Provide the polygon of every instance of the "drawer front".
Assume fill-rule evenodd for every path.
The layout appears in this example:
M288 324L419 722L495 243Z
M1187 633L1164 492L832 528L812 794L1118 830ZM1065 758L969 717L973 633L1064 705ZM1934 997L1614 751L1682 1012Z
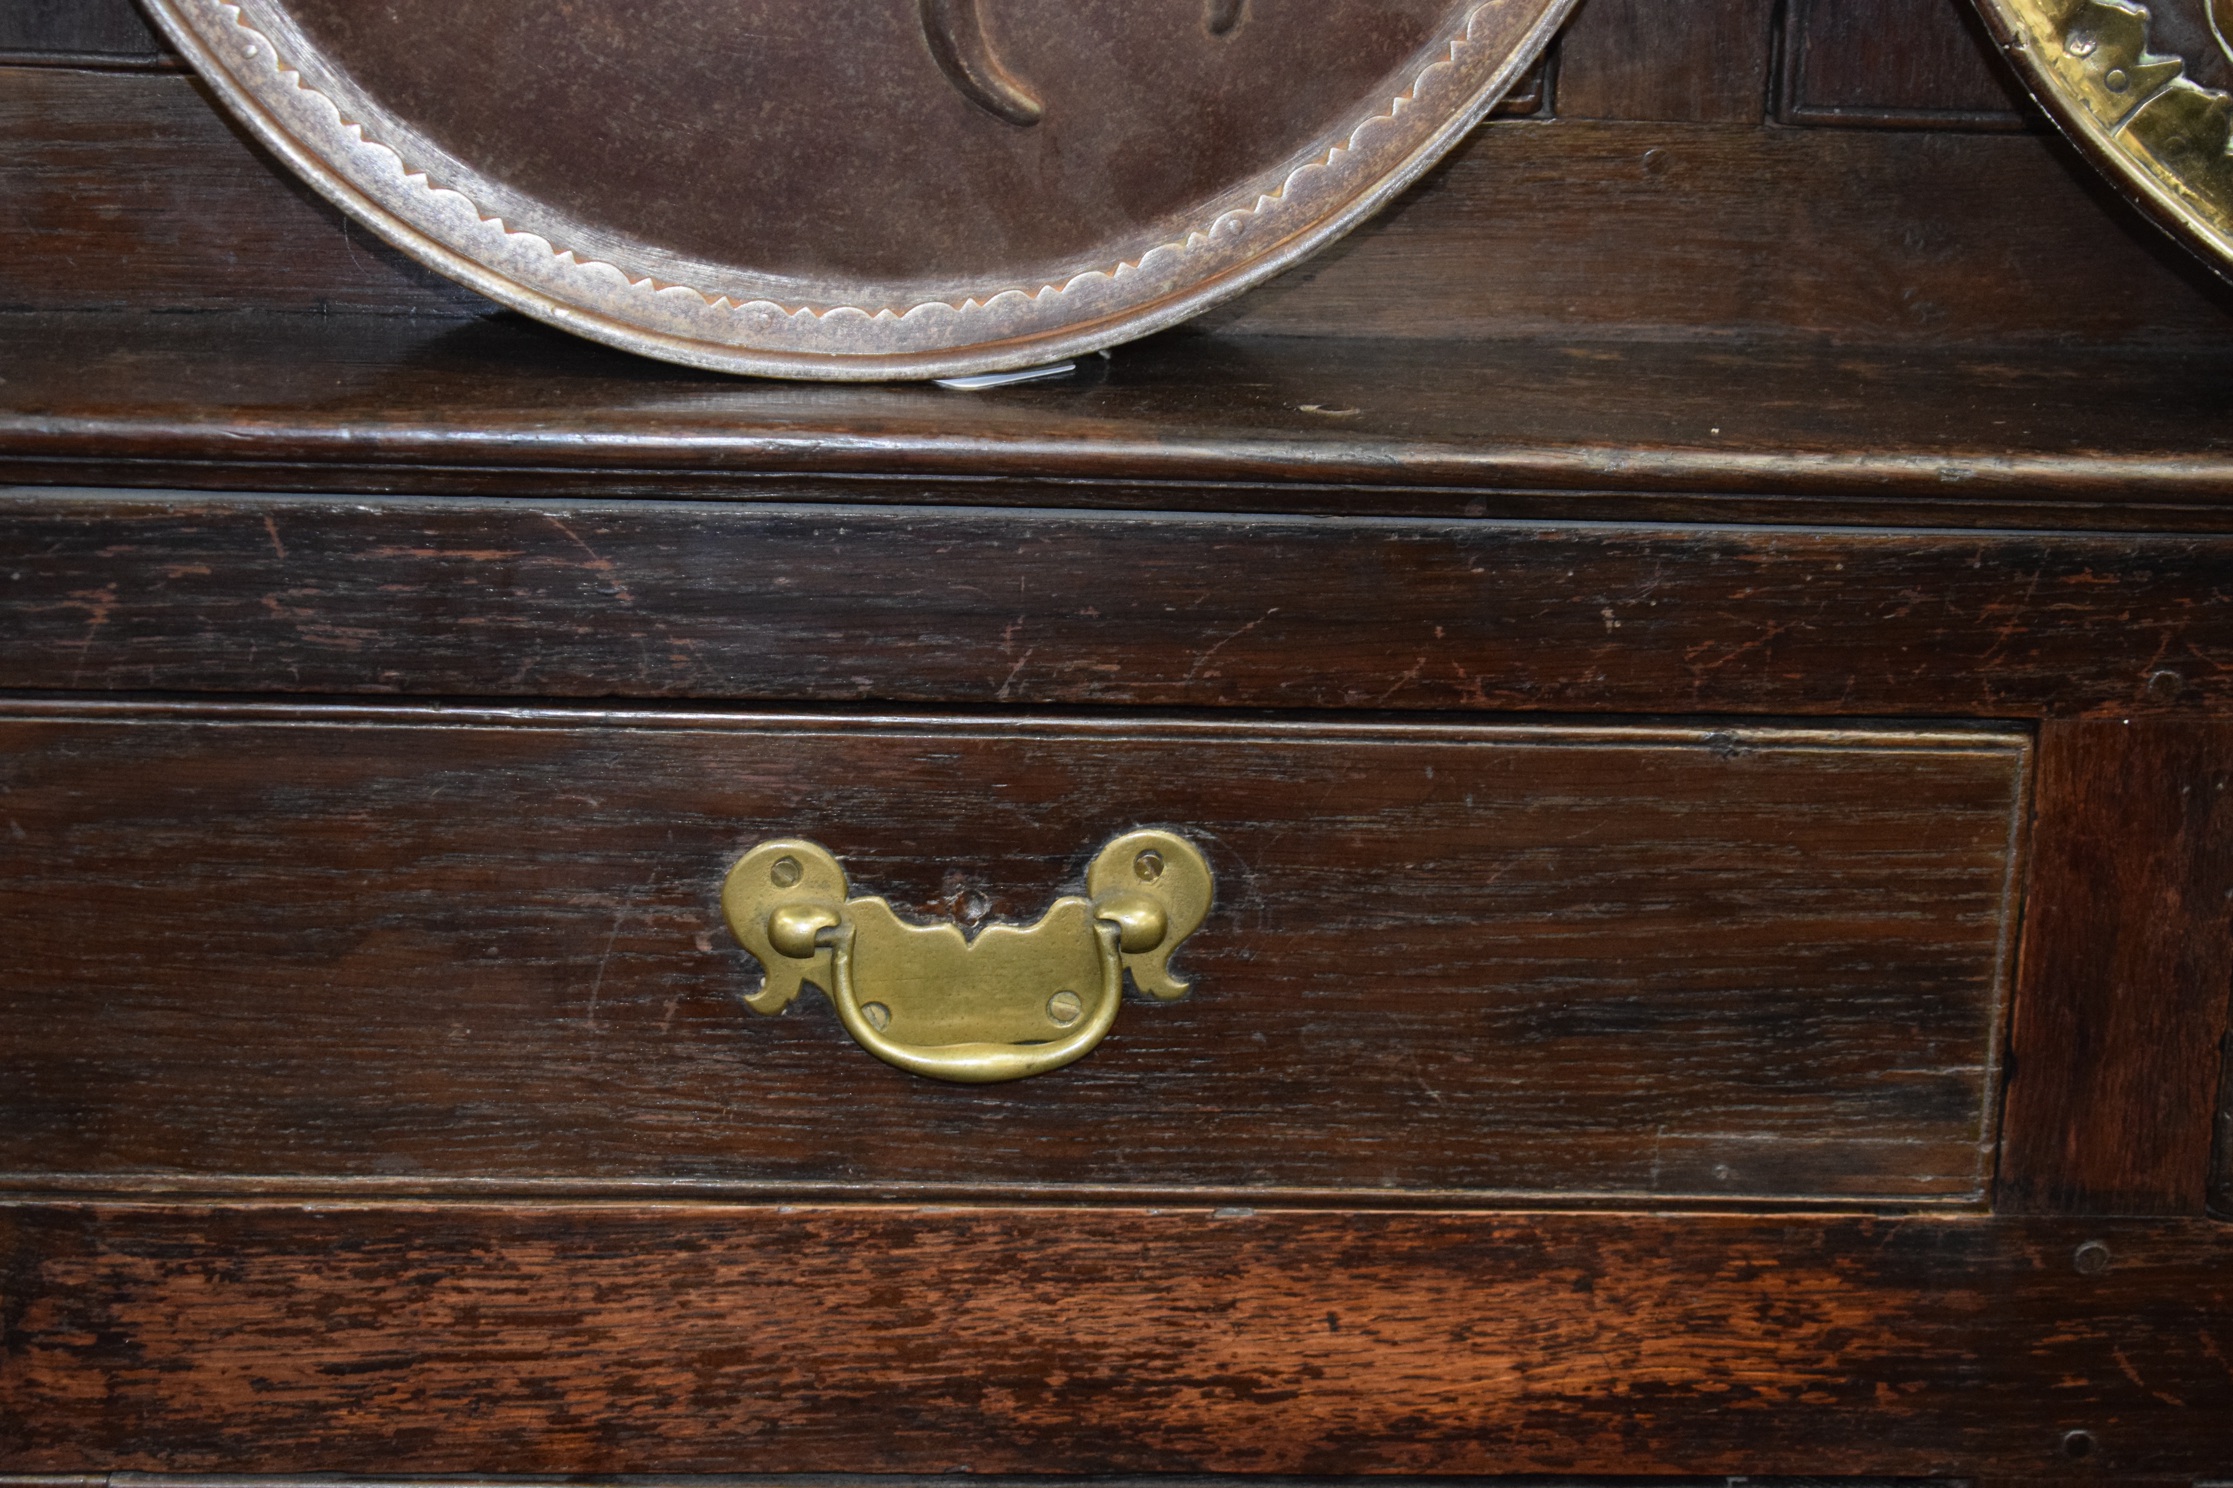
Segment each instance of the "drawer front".
M11 933L0 981L0 1165L21 1188L802 1193L1183 1193L1463 1201L1489 1196L1979 1204L1990 1172L1996 1053L2016 897L2029 742L2018 732L877 719L396 709L54 705L0 718L0 888ZM1185 832L1216 874L1216 903L1175 964L1194 990L1183 1002L1126 1005L1104 1043L1074 1066L1004 1086L944 1085L869 1058L813 990L776 1017L743 1007L760 974L721 918L722 875L760 840L803 835L834 851L854 886L924 920L1029 921L1080 882L1099 845L1140 825Z

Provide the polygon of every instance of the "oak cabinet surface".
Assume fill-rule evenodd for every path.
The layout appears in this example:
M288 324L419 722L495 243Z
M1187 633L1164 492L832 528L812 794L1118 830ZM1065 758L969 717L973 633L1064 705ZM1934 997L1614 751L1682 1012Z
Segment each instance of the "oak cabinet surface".
M2202 1483L2233 1472L2233 509L2233 295L2105 193L2033 116L1962 10L1940 0L1590 0L1523 95L1378 222L1242 303L1057 382L990 393L737 382L638 361L509 318L364 238L237 137L124 8L84 1L0 13L0 1187L0 1484L84 1488L244 1475L1114 1475L1931 1478ZM759 972L721 920L721 875L756 841L810 836L907 915L968 925L1032 921L1115 832L1187 832L1216 874L1216 905L1178 955L1189 998L1132 1003L1082 1062L1007 1086L942 1085L876 1062L813 994L775 1018L745 1010Z
M2027 752L2018 733L1209 724L1145 716L1126 724L583 713L235 708L27 714L3 722L13 841L0 850L26 966L73 966L6 981L5 1170L103 1184L306 1186L408 1181L480 1191L558 1183L597 1193L705 1187L786 1192L1115 1194L1361 1200L1842 1198L1977 1206L1984 1199ZM764 1020L738 1006L758 977L713 902L724 871L755 840L805 835L837 852L855 883L925 920L1032 921L1105 838L1143 822L1178 824L1203 846L1223 891L1210 920L1181 953L1193 996L1130 1010L1084 1065L998 1089L950 1088L884 1067L853 1047L819 998Z

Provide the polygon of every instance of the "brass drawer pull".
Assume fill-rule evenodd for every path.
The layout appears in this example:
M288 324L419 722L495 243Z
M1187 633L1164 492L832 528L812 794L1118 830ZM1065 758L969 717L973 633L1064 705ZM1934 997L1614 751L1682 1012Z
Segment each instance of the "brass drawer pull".
M1172 832L1142 829L1119 836L1099 851L1087 873L1088 897L1061 897L1034 926L991 925L970 940L953 924L919 925L906 922L882 897L848 898L845 872L830 851L808 840L782 839L757 845L732 868L723 887L723 909L731 931L767 971L763 989L744 1000L759 1014L781 1013L810 979L829 995L844 1026L862 1046L891 1065L933 1078L972 1084L1013 1080L1063 1067L1093 1049L1115 1022L1127 971L1140 991L1165 1002L1184 997L1189 987L1169 975L1168 956L1201 924L1212 902L1213 877L1197 848Z

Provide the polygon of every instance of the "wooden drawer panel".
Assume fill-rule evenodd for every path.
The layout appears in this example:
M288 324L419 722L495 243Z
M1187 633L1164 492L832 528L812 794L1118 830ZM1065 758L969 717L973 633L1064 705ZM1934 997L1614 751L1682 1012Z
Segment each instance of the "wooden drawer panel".
M54 704L0 717L0 913L12 927L0 976L0 1166L16 1189L280 1186L418 1191L1110 1192L1979 1202L1990 1175L1994 1073L2029 742L2020 732L1042 721ZM1180 959L1196 990L1183 1004L1126 1007L1107 1043L1072 1069L1002 1087L951 1087L898 1072L859 1050L813 993L776 1018L740 1006L758 974L722 924L716 895L729 863L762 838L801 833L839 853L855 886L917 913L1032 920L1109 836L1142 823L1179 827L1205 846L1219 902Z

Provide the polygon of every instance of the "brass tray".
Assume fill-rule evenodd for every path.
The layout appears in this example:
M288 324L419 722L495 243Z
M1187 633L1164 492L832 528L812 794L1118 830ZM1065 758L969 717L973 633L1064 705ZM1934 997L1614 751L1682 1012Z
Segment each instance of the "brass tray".
M1018 368L1092 350L1169 326L1269 276L1344 232L1419 175L1491 107L1548 42L1572 0L567 0L148 0L156 20L241 121L324 194L404 250L499 302L590 337L671 361L734 372L848 379L945 376Z
M2233 0L1978 0L1979 6L2039 100L2062 129L2136 201L2227 272L2233 272L2233 43Z

